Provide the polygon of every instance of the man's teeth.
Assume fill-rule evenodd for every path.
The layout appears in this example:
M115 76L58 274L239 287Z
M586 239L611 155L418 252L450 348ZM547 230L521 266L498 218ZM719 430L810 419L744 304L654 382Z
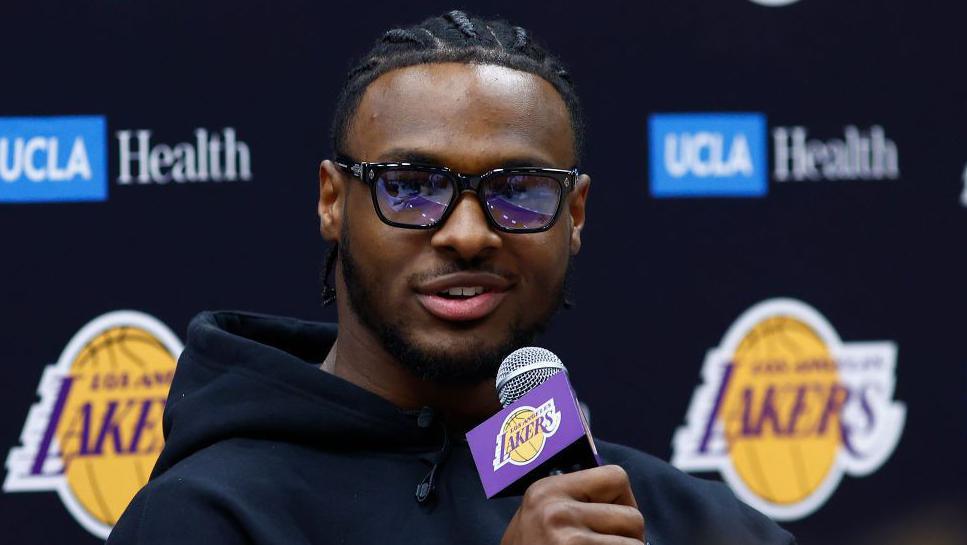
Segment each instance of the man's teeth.
M469 297L482 294L485 290L482 286L475 286L473 287L455 287L439 292L440 295L458 296Z

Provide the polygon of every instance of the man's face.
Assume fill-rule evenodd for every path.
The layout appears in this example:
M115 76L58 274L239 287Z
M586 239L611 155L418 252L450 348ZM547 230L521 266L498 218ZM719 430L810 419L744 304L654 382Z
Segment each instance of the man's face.
M589 180L582 176L575 191L569 194L556 224L545 233L511 234L492 230L474 193L461 194L444 225L428 230L403 229L384 224L375 213L369 187L343 172L343 212L328 230L323 217L323 233L340 241L341 274L337 280L348 294L348 309L381 341L385 349L418 377L440 382L472 384L493 376L500 361L509 352L530 342L560 305L570 256L578 252ZM569 114L560 95L542 77L498 66L442 63L408 67L384 74L367 88L348 133L346 153L360 161L430 163L470 175L508 166L572 167L575 163L574 140ZM454 288L478 288L485 292L472 297L454 296Z

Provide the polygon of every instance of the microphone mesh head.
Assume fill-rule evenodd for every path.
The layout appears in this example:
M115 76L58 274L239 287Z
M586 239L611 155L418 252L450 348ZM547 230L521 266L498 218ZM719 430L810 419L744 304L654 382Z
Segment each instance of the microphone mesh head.
M560 359L551 351L538 347L525 347L514 351L504 359L499 368L496 379L496 387L500 402L505 407L515 402L528 392L544 382L553 375L566 370Z

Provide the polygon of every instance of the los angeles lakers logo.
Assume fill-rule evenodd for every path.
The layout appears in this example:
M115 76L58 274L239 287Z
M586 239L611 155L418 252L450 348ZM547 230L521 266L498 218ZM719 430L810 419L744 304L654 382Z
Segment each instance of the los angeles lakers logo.
M879 468L893 452L905 425L905 404L894 400L896 347L892 342L843 342L822 314L800 301L776 298L756 305L741 316L726 334L720 346L708 352L702 372L703 384L695 391L687 416L687 423L675 434L673 464L686 471L719 471L740 499L777 520L795 520L809 515L821 506L836 489L843 475L865 476Z
M552 437L559 427L561 420L561 413L556 410L553 398L536 408L527 406L519 407L508 415L501 427L501 433L497 436L495 456L493 463L494 471L508 463L520 466L527 465L537 458L543 449L547 438Z
M96 536L105 538L136 492L145 484L163 445L161 418L175 366L183 345L166 326L150 316L132 311L117 311L98 317L83 328L71 339L57 363L45 369L38 390L41 400L31 408L21 436L21 446L12 449L6 461L7 475L2 488L6 492L56 491L67 509L82 526Z

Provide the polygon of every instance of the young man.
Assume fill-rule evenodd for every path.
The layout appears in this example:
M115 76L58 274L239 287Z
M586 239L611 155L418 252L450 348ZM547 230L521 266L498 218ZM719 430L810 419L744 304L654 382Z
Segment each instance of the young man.
M136 497L108 541L113 544L328 543L513 544L604 543L787 545L793 537L733 497L724 486L686 476L661 461L629 448L601 442L598 449L608 466L540 479L521 497L486 500L462 434L500 409L493 384L498 363L511 351L530 342L562 303L568 260L579 251L591 178L576 170L582 134L578 103L567 73L520 28L453 12L413 27L388 31L349 77L333 123L335 158L321 162L319 212L322 236L337 248L327 267L335 267L335 289L325 288L337 304L340 326L239 313L203 313L192 322L165 413L167 443L148 484Z

